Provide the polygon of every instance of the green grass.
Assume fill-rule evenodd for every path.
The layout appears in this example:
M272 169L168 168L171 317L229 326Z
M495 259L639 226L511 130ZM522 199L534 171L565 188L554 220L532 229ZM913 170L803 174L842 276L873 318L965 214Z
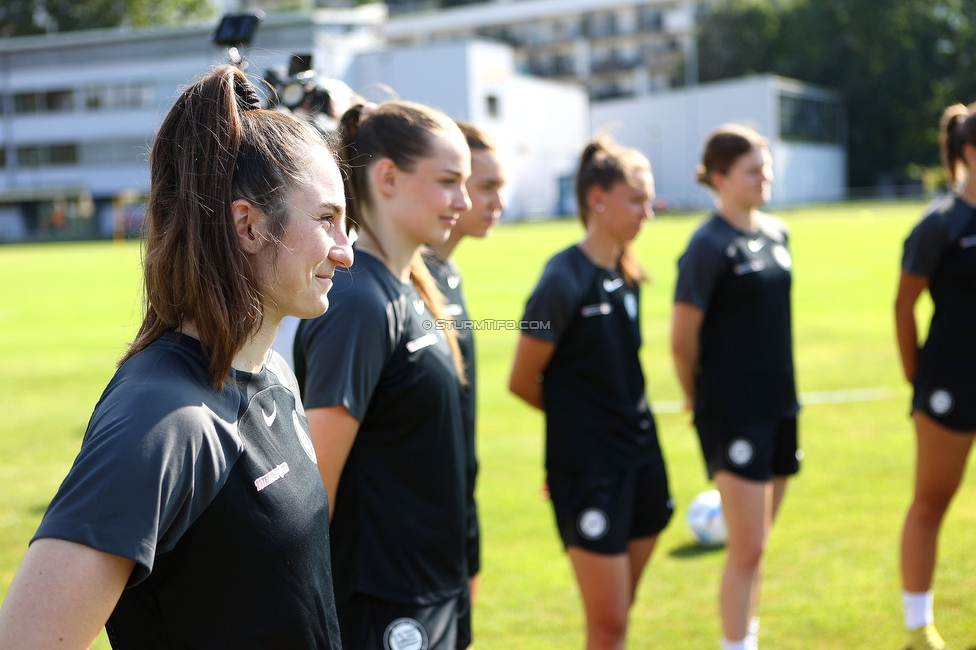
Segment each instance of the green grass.
M921 203L876 203L812 207L779 212L791 227L794 264L794 326L800 392L883 387L891 398L861 403L808 405L801 414L801 441L806 453L803 470L791 487L769 547L761 613L763 647L783 649L901 648L903 640L897 554L901 522L912 491L913 438L907 414L909 390L900 377L894 341L892 308L902 241L921 212ZM4 413L0 433L0 593L4 593L45 508L76 453L91 410L137 324L140 310L139 245L131 242L0 247L0 407ZM478 332L480 499L484 536L482 588L474 616L478 649L582 648L583 626L577 589L556 534L549 505L541 499L543 418L506 393L507 378L517 333L487 330ZM631 617L630 648L700 649L716 647L719 634L715 597L724 552L697 550L683 524L684 506L707 485L694 432L685 414L660 414L657 421L678 510L646 572ZM465 241L457 252L473 319L517 319L546 259L581 235L576 221L503 225L486 242ZM647 225L636 245L639 258L655 280L643 290L643 359L651 401L660 404L680 399L667 345L676 260L702 215L664 217ZM968 477L944 527L936 592L936 614L940 629L955 649L976 646L976 608L971 601L976 581L976 480Z

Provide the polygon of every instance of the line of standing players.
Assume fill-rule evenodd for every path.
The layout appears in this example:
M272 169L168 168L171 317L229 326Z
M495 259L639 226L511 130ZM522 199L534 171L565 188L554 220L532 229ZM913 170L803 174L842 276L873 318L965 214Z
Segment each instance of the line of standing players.
M138 336L96 407L78 457L43 520L0 612L0 645L6 648L86 647L104 624L114 647L287 647L456 650L469 647L480 557L474 488L475 356L459 272L451 257L461 238L486 236L503 209L504 172L490 138L428 107L403 101L354 105L341 117L338 161L307 122L262 108L242 72L223 66L190 86L167 115L154 144L145 261L146 316ZM647 279L631 247L651 211L655 183L644 156L601 135L582 153L575 188L584 237L551 259L525 308L524 322L546 324L521 333L510 378L511 391L546 414L546 490L583 598L589 648L622 648L639 579L674 508L641 367L640 283ZM790 302L792 261L786 224L758 209L769 200L772 175L767 143L751 129L727 124L709 135L698 176L716 197L716 211L694 234L679 262L671 333L674 365L699 435L706 469L721 493L730 536L719 596L723 649L744 650L758 647L758 605L764 550L789 477L800 470ZM906 243L896 314L905 375L916 384L913 410L919 442L916 493L905 527L902 558L906 619L913 650L946 648L933 625L931 587L938 526L962 475L976 425L976 345L971 328L976 280L976 189L968 181L976 163L976 119L971 108L952 107L943 123L943 151L951 181L964 174L958 193L932 206ZM912 306L926 287L937 304L929 339L919 352ZM346 234L347 223L356 230L355 261ZM302 319L278 331L286 317ZM273 345L294 365L294 376Z

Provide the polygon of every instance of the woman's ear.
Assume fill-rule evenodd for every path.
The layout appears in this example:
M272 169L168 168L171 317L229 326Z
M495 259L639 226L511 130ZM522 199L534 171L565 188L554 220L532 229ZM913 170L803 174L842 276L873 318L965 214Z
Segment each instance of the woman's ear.
M709 176L708 180L712 188L718 192L721 192L726 176L719 172L714 170L709 172Z
M606 200L606 191L598 185L594 184L589 189L586 194L587 207L590 214L597 213L601 213L605 210Z
M389 158L382 158L374 164L372 171L373 180L377 190L383 197L392 197L396 195L398 187L398 180L399 170L393 161Z
M966 141L962 146L961 152L961 157L971 176L976 167L976 145Z
M231 203L231 213L235 229L241 249L249 254L254 254L260 251L269 240L264 231L264 215L252 203L245 199L237 199Z

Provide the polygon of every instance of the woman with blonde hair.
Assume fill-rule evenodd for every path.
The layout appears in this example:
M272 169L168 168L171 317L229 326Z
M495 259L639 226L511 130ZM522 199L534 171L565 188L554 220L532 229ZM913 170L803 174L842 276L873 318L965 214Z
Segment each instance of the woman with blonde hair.
M460 213L469 207L464 184L470 173L470 152L454 121L435 109L409 102L394 101L353 106L341 117L342 157L347 165L347 213L358 234L355 265L337 278L331 309L325 316L299 324L292 351L323 479L333 507L332 540L337 604L343 647L374 650L402 647L454 650L469 646L468 606L466 460L460 394L465 374L454 330L437 327L449 318L442 297L421 256L422 246L446 241Z

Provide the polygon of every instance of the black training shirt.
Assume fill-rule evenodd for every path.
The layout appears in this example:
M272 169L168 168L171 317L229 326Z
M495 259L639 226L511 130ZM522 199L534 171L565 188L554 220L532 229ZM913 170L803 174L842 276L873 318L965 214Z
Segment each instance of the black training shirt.
M555 344L556 348L543 376L543 397L546 415L546 466L578 470L616 470L644 465L658 450L655 424L645 396L644 379L638 356L641 343L639 311L639 288L626 283L619 270L608 270L594 265L578 246L573 246L553 256L525 308L523 334Z
M275 353L259 373L231 372L232 381L220 393L210 389L206 362L197 339L169 332L127 361L116 373L95 408L78 456L49 508L34 538L58 538L136 561L135 569L106 626L113 647L139 650L161 648L340 648L332 584L328 527L328 505L293 375Z
M792 261L788 248L788 232L782 220L760 213L758 233L743 233L716 214L695 231L684 254L679 258L675 302L687 302L703 310L704 318L699 336L700 352L694 409L696 414L707 413L746 423L763 423L793 416L800 410L796 396L792 347L790 291Z
M463 361L467 383L461 389L461 411L464 430L467 474L468 533L469 545L478 544L479 528L474 494L478 469L475 435L476 415L476 381L474 331L474 325L469 316L462 288L462 278L454 259L442 260L431 252L424 255L426 265L445 298L446 312L454 319L458 343ZM479 571L477 551L470 551L469 556L469 572L472 576Z
M460 385L446 338L410 282L401 282L376 258L358 249L351 269L337 269L326 315L300 323L295 341L295 363L306 409L344 406L361 424L340 478L331 528L337 604L342 605L356 592L403 604L432 604L461 593L468 578L465 559L466 491L465 443L460 411Z
M903 270L928 278L930 292L935 307L923 355L935 355L940 358L951 357L976 357L976 210L959 197L950 196L933 202L905 242L902 264Z

